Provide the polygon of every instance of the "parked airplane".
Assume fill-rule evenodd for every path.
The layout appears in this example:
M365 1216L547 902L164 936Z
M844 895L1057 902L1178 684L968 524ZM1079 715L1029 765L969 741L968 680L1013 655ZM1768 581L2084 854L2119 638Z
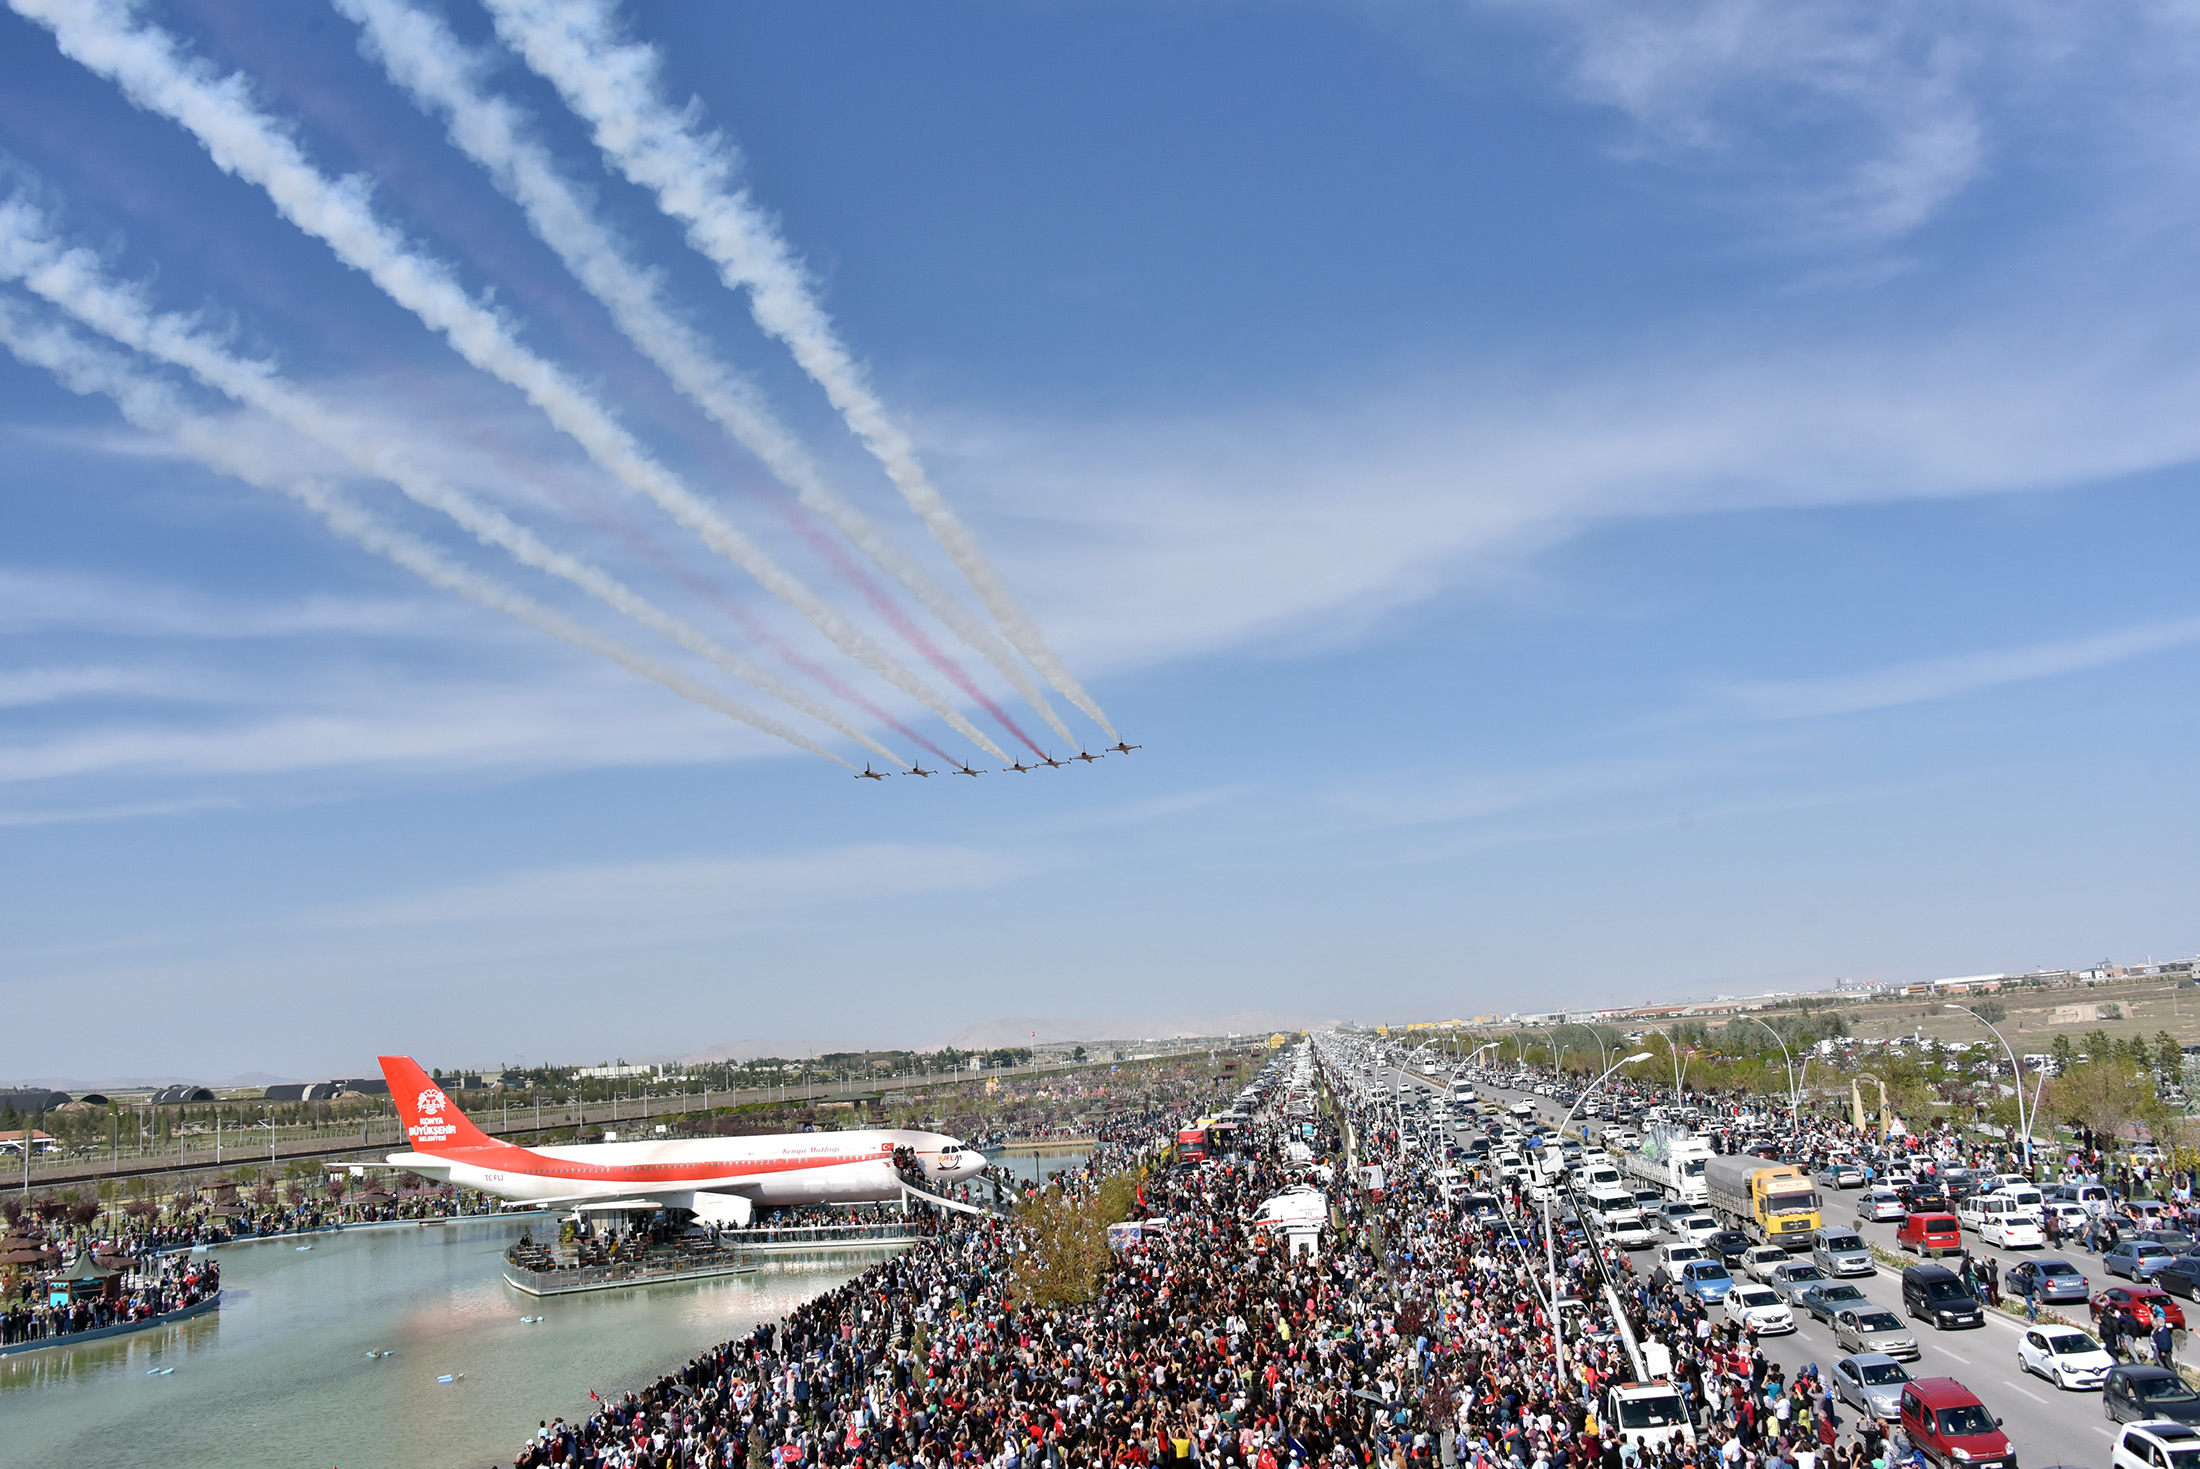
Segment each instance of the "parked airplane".
M387 1164L510 1200L550 1205L621 1202L688 1210L704 1221L746 1225L756 1206L895 1200L903 1186L896 1154L936 1192L981 1173L984 1155L945 1135L906 1128L568 1145L529 1149L484 1134L410 1056L378 1058L412 1149L388 1155Z

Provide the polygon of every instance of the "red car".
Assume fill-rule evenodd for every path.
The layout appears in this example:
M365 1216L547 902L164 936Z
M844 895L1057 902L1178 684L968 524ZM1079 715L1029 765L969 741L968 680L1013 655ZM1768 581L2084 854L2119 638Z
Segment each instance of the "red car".
M2091 1314L2098 1321L2106 1310L2114 1309L2147 1329L2152 1328L2152 1312L2159 1306L2169 1325L2179 1330L2186 1326L2185 1318L2178 1301L2157 1285L2146 1284L2110 1286L2091 1297Z
M1960 1228L1956 1215L1944 1213L1918 1213L1907 1215L1897 1233L1899 1247L1928 1259L1940 1254L1959 1252L1962 1248Z
M2016 1456L1998 1417L1988 1411L1974 1393L1952 1377L1920 1378L1904 1384L1899 1407L1901 1426L1913 1445L1923 1451L1928 1462L1944 1466L1960 1464L1976 1469L2016 1469Z

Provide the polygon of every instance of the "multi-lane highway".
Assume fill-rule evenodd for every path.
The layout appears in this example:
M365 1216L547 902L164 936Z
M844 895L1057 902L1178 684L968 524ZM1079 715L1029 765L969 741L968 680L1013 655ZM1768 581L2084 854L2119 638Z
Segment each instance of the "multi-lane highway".
M1903 1315L1899 1271L1882 1265L1873 1277L1851 1280L1875 1303L1902 1315L1919 1337L1921 1360L1907 1365L1913 1377L1947 1376L1959 1379L2005 1421L2005 1430L2025 1467L2108 1464L2116 1430L2105 1418L2099 1393L2066 1392L2019 1369L2016 1350L2023 1323L1989 1310L1983 1328L1945 1332ZM1790 1371L1814 1361L1823 1373L1845 1353L1835 1345L1830 1328L1799 1309L1794 1334L1761 1339L1768 1355ZM1566 1109L1530 1094L1478 1085L1485 1099L1509 1105L1523 1099L1536 1105L1536 1118L1555 1130ZM1857 1190L1821 1190L1827 1224L1851 1225ZM2004 1273L2016 1261L2049 1253L2042 1250L2001 1251L1986 1248L1966 1232L1974 1256L2002 1259ZM2057 1251L2086 1274L2095 1290L2107 1280L2096 1258L2079 1251ZM1858 1231L1885 1249L1895 1249L1893 1224L1864 1226ZM1649 1250L1633 1255L1637 1271L1649 1269ZM2062 1312L2083 1321L2086 1307L2074 1304Z

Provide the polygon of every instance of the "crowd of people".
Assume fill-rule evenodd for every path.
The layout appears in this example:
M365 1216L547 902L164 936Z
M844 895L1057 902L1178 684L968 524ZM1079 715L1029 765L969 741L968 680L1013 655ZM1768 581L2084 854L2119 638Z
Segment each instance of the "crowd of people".
M1085 1303L1038 1305L1017 1285L1034 1237L1011 1219L955 1217L909 1252L576 1421L544 1420L514 1464L599 1469L1094 1469L1378 1469L1886 1469L1913 1457L1897 1426L1841 1410L1812 1366L1789 1376L1742 1327L1571 1234L1553 1243L1568 1329L1563 1360L1554 1337L1541 1208L1530 1208L1525 1179L1498 1182L1502 1218L1485 1226L1444 1201L1415 1154L1401 1151L1391 1104L1357 1096L1342 1069L1320 1067L1318 1119L1301 1088L1276 1087L1228 1154L1191 1166L1160 1161L1178 1114L1154 1110L1104 1123L1092 1157L1048 1186L1090 1196L1110 1174L1135 1173L1142 1227ZM1258 1222L1264 1200L1302 1184L1329 1185L1330 1223L1315 1257L1295 1257ZM1641 1361L1669 1371L1686 1419L1626 1432L1608 1389L1632 1380ZM1917 1140L1919 1167L1991 1163L1946 1136ZM1338 1168L1345 1160L1382 1165L1389 1188L1364 1193ZM1812 1141L1844 1151L1857 1141L1829 1122ZM1312 1143L1291 1163L1287 1141Z
M147 1258L116 1276L114 1289L55 1303L23 1298L0 1311L0 1346L17 1345L138 1322L191 1308L220 1291L220 1265L211 1259L175 1256Z

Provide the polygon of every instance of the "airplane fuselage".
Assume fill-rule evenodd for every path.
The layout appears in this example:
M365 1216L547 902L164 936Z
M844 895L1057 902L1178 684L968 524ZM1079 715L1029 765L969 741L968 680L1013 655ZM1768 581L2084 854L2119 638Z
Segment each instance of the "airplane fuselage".
M937 1133L894 1129L529 1148L506 1144L439 1149L421 1148L390 1156L388 1162L516 1202L654 1196L694 1191L737 1194L760 1206L877 1201L899 1198L902 1182L892 1163L895 1148L907 1148L934 1188L949 1186L982 1170L984 1157Z
M517 1202L557 1203L639 1199L716 1216L735 1200L746 1201L732 1212L744 1221L753 1206L892 1200L900 1196L904 1183L894 1157L898 1151L931 1192L982 1174L985 1157L942 1134L907 1128L524 1147L485 1134L410 1057L386 1056L380 1059L410 1150L389 1155L388 1163Z

